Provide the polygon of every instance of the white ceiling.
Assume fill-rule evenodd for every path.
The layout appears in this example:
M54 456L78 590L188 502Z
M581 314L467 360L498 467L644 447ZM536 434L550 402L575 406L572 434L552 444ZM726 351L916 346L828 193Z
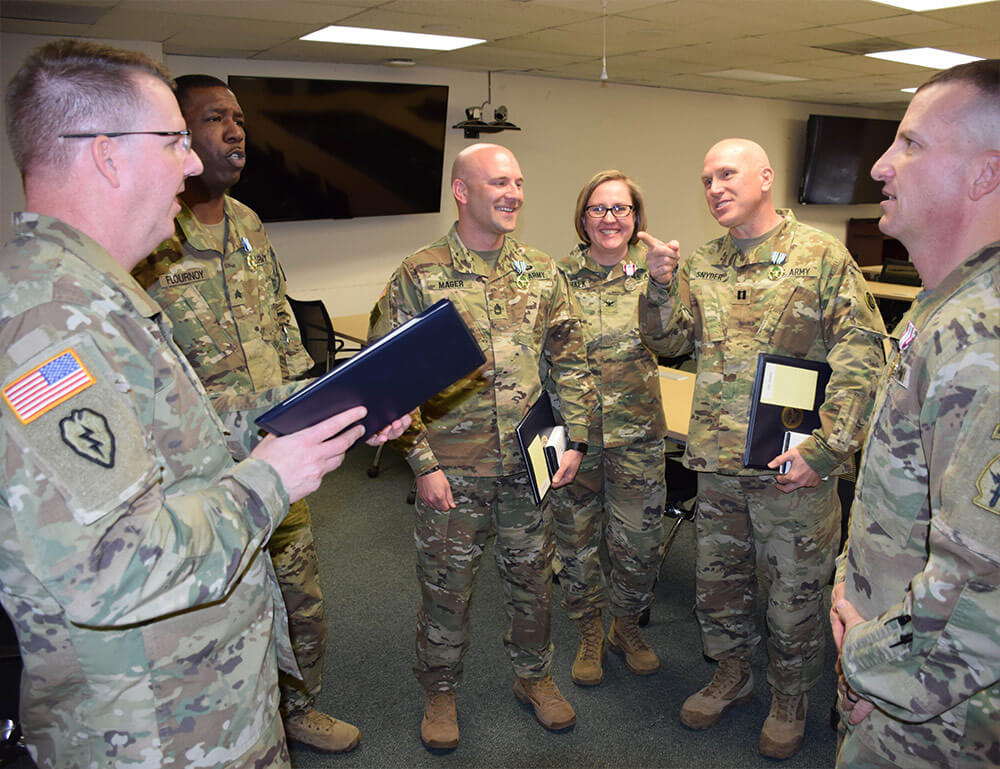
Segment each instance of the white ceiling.
M167 54L254 59L378 64L391 57L406 57L421 65L463 70L521 72L560 78L597 80L600 75L604 23L601 0L57 0L0 0L0 32L159 41ZM607 0L607 73L610 82L801 101L898 107L910 98L898 89L921 84L932 70L863 57L865 51L931 46L988 58L1000 58L1000 1L918 14L867 0ZM335 24L486 38L487 43L449 53L303 42L297 38L328 24ZM803 78L788 82L758 82L762 74Z

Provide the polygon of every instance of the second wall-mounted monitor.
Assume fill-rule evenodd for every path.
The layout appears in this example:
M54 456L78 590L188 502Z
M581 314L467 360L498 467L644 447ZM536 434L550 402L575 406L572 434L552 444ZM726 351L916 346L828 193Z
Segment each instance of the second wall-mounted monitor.
M330 219L440 212L448 93L448 86L264 77L229 76L229 83L243 110L246 123L247 163L239 183L233 187L231 194L254 209L264 221Z
M805 158L798 202L809 204L850 204L879 203L883 199L881 182L874 181L869 174L875 162L893 142L899 121L813 114L808 118Z

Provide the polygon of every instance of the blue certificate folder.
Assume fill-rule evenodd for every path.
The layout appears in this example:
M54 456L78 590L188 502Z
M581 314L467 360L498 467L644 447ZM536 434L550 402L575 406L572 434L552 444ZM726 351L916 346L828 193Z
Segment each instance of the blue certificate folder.
M303 429L354 406L363 405L369 410L362 423L366 429L363 440L418 406L485 363L485 358L472 334L450 300L442 299L345 362L275 406L255 420L257 425L275 435L284 435Z

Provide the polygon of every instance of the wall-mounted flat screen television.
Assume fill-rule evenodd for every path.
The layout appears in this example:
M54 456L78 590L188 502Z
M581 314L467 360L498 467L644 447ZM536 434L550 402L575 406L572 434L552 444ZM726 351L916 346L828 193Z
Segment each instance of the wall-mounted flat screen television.
M239 183L232 188L231 194L254 209L264 221L330 219L440 212L448 91L448 86L401 83L338 81L293 78L230 76L228 81L244 112L246 124L247 164Z
M798 202L808 204L848 204L879 203L883 198L881 193L882 183L874 181L869 174L873 164L893 142L899 122L891 120L818 115L813 114L808 118L805 158Z

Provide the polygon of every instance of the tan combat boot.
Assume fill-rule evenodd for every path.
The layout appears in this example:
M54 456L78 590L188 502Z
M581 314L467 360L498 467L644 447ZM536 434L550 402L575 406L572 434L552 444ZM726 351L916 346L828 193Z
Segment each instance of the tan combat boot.
M605 653L604 633L600 610L595 613L584 616L577 623L580 637L577 651L571 671L571 677L574 683L583 686L594 686L600 684L603 679L603 672L602 663Z
M456 696L454 689L447 691L430 691L426 693L425 709L421 725L421 740L426 747L436 749L453 749L457 746L459 739L459 731L457 721Z
M614 617L608 636L608 645L611 650L617 653L624 654L627 667L638 675L650 675L656 673L660 667L660 662L655 653L642 637L638 624L639 615L630 617Z
M313 709L288 715L284 719L284 726L287 739L291 742L307 745L320 751L331 753L341 753L349 751L356 747L361 737L361 731L354 726Z
M539 723L549 730L558 731L568 728L575 723L575 713L572 707L561 693L550 674L541 679L517 678L514 685L514 693L520 702L532 704L535 716Z
M759 752L768 757L778 759L786 759L794 755L799 749L803 740L808 703L806 694L788 695L772 689L772 701L768 717L765 721L760 736Z
M682 706L680 714L682 723L690 728L700 730L707 729L714 725L725 712L732 707L746 703L753 697L754 680L749 660L739 657L734 656L721 659L712 680L708 685L689 697Z

